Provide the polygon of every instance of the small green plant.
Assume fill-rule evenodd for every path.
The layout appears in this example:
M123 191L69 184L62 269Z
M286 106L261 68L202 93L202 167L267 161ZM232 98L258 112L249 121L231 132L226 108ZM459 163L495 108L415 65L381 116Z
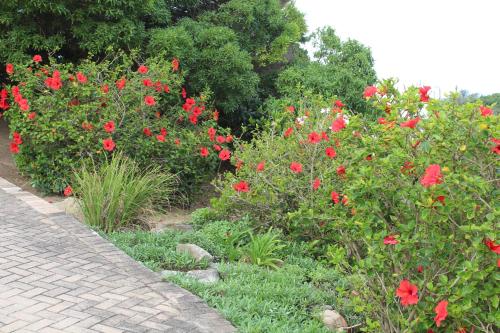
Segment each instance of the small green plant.
M83 167L80 171L75 173L77 192L85 222L93 227L99 228L106 232L110 232L127 226L139 220L141 214L151 212L164 200L168 200L168 196L172 193L175 176L160 172L156 167L142 172L135 162L118 153L114 158L105 162L99 167L92 165Z
M114 232L104 235L118 247L136 260L141 262L153 271L169 270L186 271L197 269L203 269L207 268L209 264L207 260L203 259L198 262L187 253L176 253L176 244L186 241L205 245L204 240L190 232L186 233L175 230L169 230L161 233L154 233L143 231Z
M271 228L264 234L256 235L250 234L250 241L244 249L243 260L259 266L269 267L275 269L276 269L284 263L277 256L279 251L283 249L285 246L279 238L277 234Z

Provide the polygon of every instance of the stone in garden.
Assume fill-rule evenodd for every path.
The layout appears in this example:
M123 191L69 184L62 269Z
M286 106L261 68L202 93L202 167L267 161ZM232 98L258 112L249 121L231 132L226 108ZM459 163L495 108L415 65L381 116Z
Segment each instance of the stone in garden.
M202 248L194 244L178 244L176 248L176 252L179 253L187 253L194 258L196 262L200 262L204 258L210 262L214 261L213 260L213 256L205 250Z
M325 326L330 330L336 332L341 332L345 331L341 328L348 327L347 323L343 317L337 312L333 310L324 310L322 314L322 320Z
M169 270L163 270L161 273L161 275L164 279L165 278L179 274L179 271Z
M200 282L205 283L214 283L220 280L220 278L217 270L213 268L208 268L210 269L202 270L195 270L189 271L188 270L187 275L195 278Z
M83 221L83 214L80 207L78 199L74 197L69 197L61 201L53 203L54 206L64 211L66 214L71 215L80 221Z
M149 227L152 232L161 232L167 229L185 231L190 231L194 229L189 223L190 219L190 215L186 211L180 210L172 210L164 213L143 217L142 220L144 220Z

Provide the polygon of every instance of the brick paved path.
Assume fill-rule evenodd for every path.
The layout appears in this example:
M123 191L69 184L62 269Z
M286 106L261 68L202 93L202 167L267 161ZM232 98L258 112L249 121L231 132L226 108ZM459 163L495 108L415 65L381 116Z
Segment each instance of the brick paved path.
M37 332L41 333L62 332L202 332L218 333L235 332L234 328L216 312L208 307L201 299L170 283L162 282L160 277L132 259L88 228L41 199L21 190L0 177L0 332Z

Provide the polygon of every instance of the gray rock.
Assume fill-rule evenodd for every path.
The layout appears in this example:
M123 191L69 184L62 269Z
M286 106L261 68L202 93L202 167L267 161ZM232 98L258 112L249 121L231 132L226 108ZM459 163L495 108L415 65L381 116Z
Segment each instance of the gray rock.
M172 210L161 213L155 213L147 215L141 216L141 220L145 222L146 225L148 225L150 230L158 233L168 229L171 230L190 231L194 229L189 223L190 219L190 215L188 212L181 210Z
M180 273L179 271L169 270L164 270L161 272L161 276L164 278L171 276L172 276L176 275Z
M194 258L196 262L198 262L205 258L207 260L210 262L214 261L213 260L213 256L205 250L202 248L194 244L178 244L176 248L176 252L179 253L187 253Z
M53 203L53 207L54 206L64 211L65 211L66 214L71 215L80 221L83 221L83 214L80 207L80 203L79 200L74 197L69 197L61 201Z
M214 283L220 280L220 278L217 270L212 268L208 268L210 269L202 270L195 270L189 271L188 270L187 275L195 278L199 281L203 283Z
M344 332L344 328L348 326L347 323L343 317L337 312L333 310L324 310L322 313L321 317L324 324L328 329L334 332Z

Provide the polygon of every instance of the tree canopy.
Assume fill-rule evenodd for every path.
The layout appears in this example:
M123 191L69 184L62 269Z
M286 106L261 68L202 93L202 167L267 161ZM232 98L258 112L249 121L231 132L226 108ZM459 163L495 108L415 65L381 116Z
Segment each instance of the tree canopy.
M211 91L212 102L223 114L222 121L233 129L253 118L261 117L262 105L268 97L277 98L288 96L298 85L306 85L328 96L337 95L345 99L354 110L364 111L364 102L360 97L365 85L376 81L370 49L353 40L342 42L331 28L318 31L313 37L319 47L312 62L302 44L309 39L304 17L291 1L277 0L111 0L89 1L67 0L10 0L0 2L0 63L28 61L34 54L41 54L45 60L50 55L59 61L77 63L89 56L99 61L105 54L118 50L138 50L143 58L160 55L179 58L187 79L186 88L191 97L206 91Z

